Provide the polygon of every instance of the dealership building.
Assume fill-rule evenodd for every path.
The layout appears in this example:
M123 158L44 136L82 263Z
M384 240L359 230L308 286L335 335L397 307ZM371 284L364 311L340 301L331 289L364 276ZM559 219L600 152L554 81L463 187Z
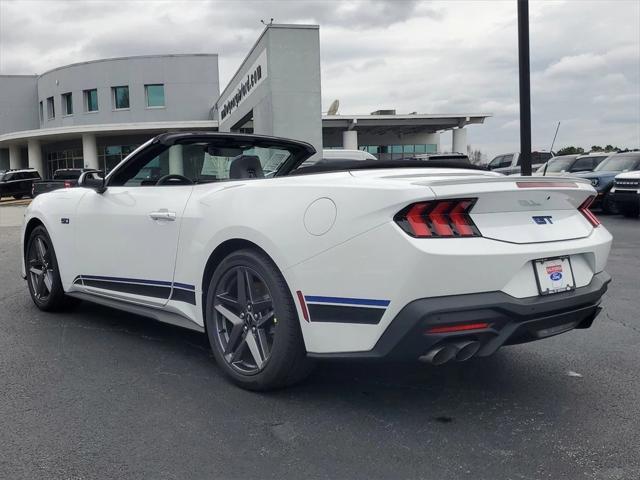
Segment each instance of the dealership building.
M466 127L483 123L488 114L398 114L393 110L379 110L367 115L322 114L321 102L319 27L314 25L274 25L266 27L228 84L221 90L217 54L154 55L97 60L59 67L39 75L0 75L0 170L11 168L35 168L47 179L58 168L84 167L110 170L137 146L156 134L168 131L201 131L250 132L293 138L310 142L319 152L324 148L365 149L382 159L397 159L419 153L446 151L467 152ZM452 131L450 144L441 145L441 132Z

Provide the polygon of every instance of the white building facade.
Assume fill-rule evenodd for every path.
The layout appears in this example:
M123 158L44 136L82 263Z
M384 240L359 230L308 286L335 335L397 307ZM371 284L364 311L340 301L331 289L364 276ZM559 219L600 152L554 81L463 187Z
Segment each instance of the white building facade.
M35 167L44 178L50 178L56 169L85 167L108 171L136 147L154 135L168 131L191 130L252 131L310 141L319 151L323 148L361 148L383 159L403 158L412 154L445 151L466 152L466 125L484 123L487 114L422 114L396 115L394 111L380 111L367 115L321 115L320 63L318 27L313 25L269 25L263 32L227 86L221 92L217 54L158 55L107 59L80 63L57 68L39 75L0 75L0 169ZM453 129L453 145L441 146L440 133Z

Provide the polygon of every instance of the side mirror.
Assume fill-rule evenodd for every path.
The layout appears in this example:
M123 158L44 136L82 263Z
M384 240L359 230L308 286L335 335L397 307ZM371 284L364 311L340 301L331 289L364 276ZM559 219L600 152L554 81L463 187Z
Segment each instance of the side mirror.
M93 178L94 172L83 172L79 178L77 183L79 187L94 189L97 193L101 194L105 192L107 188L105 185L105 178Z

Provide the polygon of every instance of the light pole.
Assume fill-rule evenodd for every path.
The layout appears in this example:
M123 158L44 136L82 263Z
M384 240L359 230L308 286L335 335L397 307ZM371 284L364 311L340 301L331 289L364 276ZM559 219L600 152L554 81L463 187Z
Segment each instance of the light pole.
M531 134L530 79L529 36L529 27L528 0L517 0L518 24L519 78L520 125L520 146L521 174L530 176L532 172L531 165Z

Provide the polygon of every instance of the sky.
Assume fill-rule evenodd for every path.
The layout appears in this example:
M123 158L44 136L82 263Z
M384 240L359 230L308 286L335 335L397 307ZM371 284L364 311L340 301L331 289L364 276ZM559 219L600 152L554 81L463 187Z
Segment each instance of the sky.
M493 155L519 150L518 60L516 0L461 0L435 1L387 0L325 1L307 0L239 0L235 1L179 0L54 0L44 1L0 0L0 74L32 74L75 62L130 55L178 53L219 53L222 90L264 28L260 20L282 23L311 23L320 25L323 111L336 99L340 99L340 114L365 114L380 109L394 108L399 113L492 113L484 125L468 126L468 142L490 159ZM555 148L572 145L584 147L609 144L631 148L640 148L640 0L530 0L530 23L533 149L549 150L558 121L561 125ZM442 134L443 150L450 142L450 134Z

